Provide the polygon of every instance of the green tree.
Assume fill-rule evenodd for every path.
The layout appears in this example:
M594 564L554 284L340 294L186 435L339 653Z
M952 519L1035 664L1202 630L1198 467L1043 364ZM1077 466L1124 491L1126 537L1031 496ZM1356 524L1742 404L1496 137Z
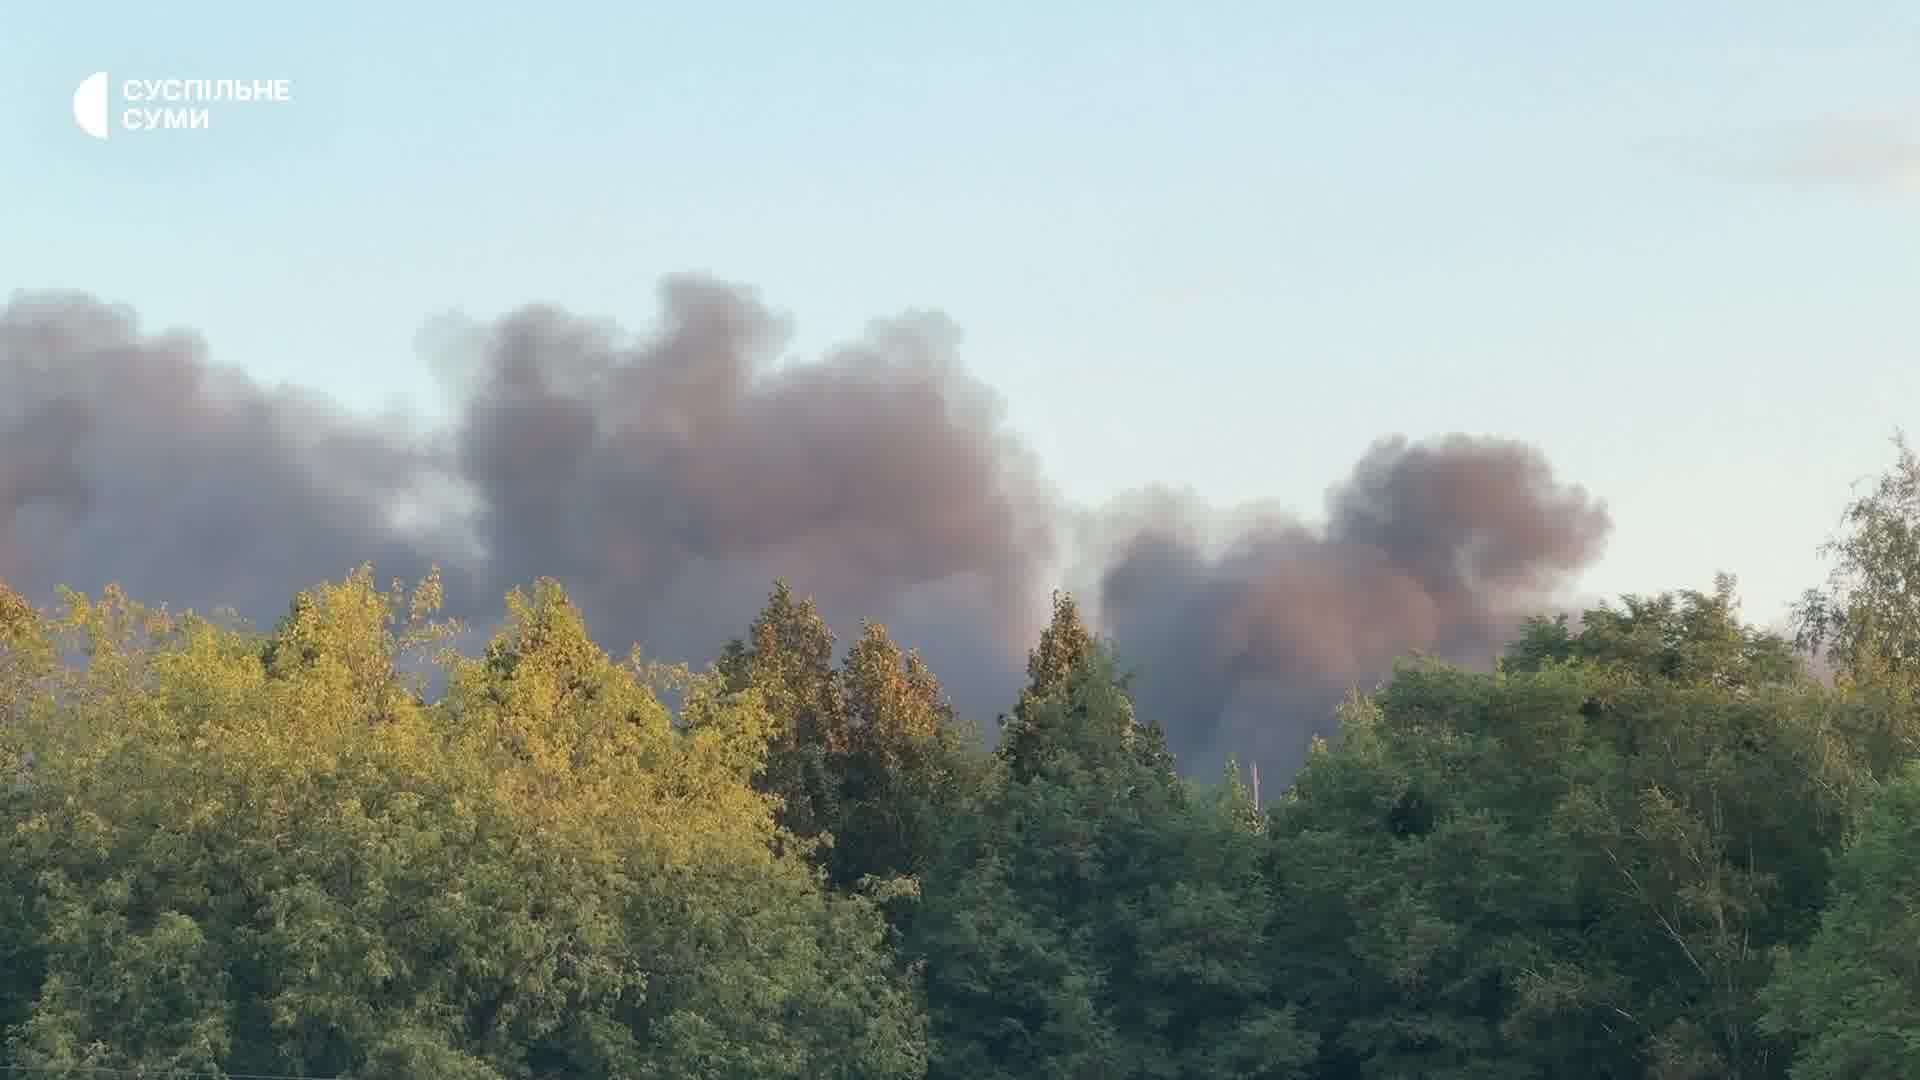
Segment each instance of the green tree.
M1875 775L1889 776L1920 753L1920 669L1914 665L1920 649L1920 463L1902 435L1895 433L1896 458L1867 492L1855 496L1846 506L1839 531L1820 549L1833 563L1826 586L1808 591L1794 609L1795 644L1810 653L1825 655L1835 675L1835 685L1860 707L1851 715L1853 743L1864 749Z
M1827 650L1844 682L1879 687L1911 703L1920 680L1920 564L1920 462L1902 434L1895 433L1896 461L1880 476L1871 491L1848 502L1839 533L1821 549L1834 563L1826 587L1807 591L1796 608L1797 644L1811 651Z
M730 690L757 689L776 725L759 785L780 800L781 824L798 837L815 837L827 832L844 815L839 803L844 758L851 748L849 725L834 662L834 636L811 599L797 599L786 582L777 582L768 602L750 628L746 639L730 642L716 665Z
M787 584L779 583L745 639L730 643L715 667L724 687L733 694L752 693L772 718L774 734L757 784L780 802L782 829L815 851L835 883L849 889L924 872L953 815L967 813L990 778L977 731L958 723L937 679L917 653L903 652L880 624L868 623L837 669L833 663L834 637L812 602L797 600Z
M1484 676L1429 663L1403 666L1377 696L1348 703L1337 742L1318 746L1273 818L1270 868L1284 913L1268 938L1310 1025L1321 1037L1324 1076L1783 1076L1787 1048L1756 1027L1769 947L1811 934L1828 879L1829 855L1872 774L1850 738L1843 707L1818 687L1788 678L1765 636L1727 626L1726 588L1629 604L1624 618L1588 618L1578 635L1555 623L1534 623L1499 673Z
M1040 703L1064 690L1075 672L1091 661L1100 645L1081 617L1077 604L1069 593L1055 592L1051 620L1029 656L1027 668L1029 680L1011 714L1002 718L998 751L1017 777L1031 774L1047 751L1053 735L1037 711Z
M1288 1077L1298 1075L1313 1046L1277 998L1259 943L1272 916L1260 870L1260 837L1231 798L1197 798L1176 776L1140 755L1145 735L1107 651L1086 638L1070 662L1048 671L1057 632L1036 651L1035 680L1015 719L1031 734L1011 756L1017 765L975 818L953 826L963 836L939 871L928 876L911 936L912 953L923 961L937 1048L931 1075L938 1077ZM1078 626L1070 607L1060 606L1055 630Z
M0 691L8 703L22 703L30 690L32 681L50 671L53 661L46 624L40 613L23 597L0 580Z
M33 757L26 734L49 705L44 681L54 668L50 633L42 614L0 581L0 831L0 900L0 973L0 1025L0 1033L23 1020L38 988L32 974L42 969L42 942L30 929L27 898L33 889L30 868L12 855L6 837L19 822L33 778Z
M837 827L831 863L836 880L850 886L864 879L923 875L934 864L953 816L977 813L980 794L991 779L975 732L958 724L937 679L916 652L902 653L881 625L868 623L862 638L849 651L840 673L850 726L850 751L845 760L841 804L846 810Z
M1765 992L1764 1028L1804 1039L1791 1074L1797 1080L1904 1078L1920 1072L1920 969L1914 943L1920 940L1920 766L1910 765L1874 796L1835 871L1831 901L1812 940L1799 950L1781 950L1776 978Z
M268 638L145 611L112 591L98 604L76 597L65 625L86 648L85 664L58 673L46 707L31 711L19 737L35 756L34 784L11 794L0 862L23 888L17 968L8 970L11 1062L45 1072L86 1069L411 1077L921 1076L926 1062L925 1016L912 980L888 951L886 923L870 901L827 892L806 860L783 855L771 804L752 787L772 726L760 696L701 681L688 695L703 722L682 733L633 671L594 648L564 592L548 581L510 598L507 622L478 660L450 657L446 699L428 706L400 679L396 654L434 590L382 593L365 573L305 592Z
M1648 597L1624 596L1618 609L1606 603L1583 613L1579 632L1572 631L1565 616L1529 619L1507 651L1502 666L1512 672L1538 671L1548 663L1579 662L1598 667L1622 669L1635 677L1738 689L1790 682L1803 675L1791 644L1779 635L1749 627L1739 620L1735 578L1721 573L1711 593L1689 590Z

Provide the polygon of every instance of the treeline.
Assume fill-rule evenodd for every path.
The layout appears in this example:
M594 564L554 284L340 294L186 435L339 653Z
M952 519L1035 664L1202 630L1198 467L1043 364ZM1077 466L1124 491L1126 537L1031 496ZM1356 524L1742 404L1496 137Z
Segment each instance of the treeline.
M1829 584L1801 603L1796 642L1742 624L1730 580L1528 624L1492 674L1412 660L1341 710L1341 725L1271 807L1257 807L1236 766L1215 785L1182 780L1154 718L1135 716L1123 665L1063 595L994 744L955 718L929 668L873 625L841 655L818 612L784 586L709 670L664 669L604 654L555 583L509 596L506 622L477 658L453 651L434 580L383 590L367 571L302 593L268 634L146 609L114 591L45 613L0 588L0 1014L8 1066L31 1076L167 1075L397 1078L1476 1078L1906 1077L1920 1074L1920 578L1920 465L1904 447L1878 488L1852 502ZM1835 674L1816 681L1803 660L1817 651ZM431 701L423 669L445 677Z

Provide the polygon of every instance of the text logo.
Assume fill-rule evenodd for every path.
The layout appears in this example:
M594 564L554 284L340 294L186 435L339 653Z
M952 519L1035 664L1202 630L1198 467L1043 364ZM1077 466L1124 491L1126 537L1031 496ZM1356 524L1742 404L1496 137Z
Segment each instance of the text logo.
M214 106L227 104L284 103L292 100L291 80L199 79L127 79L120 84L120 96L127 106L116 114L112 100L113 81L107 72L98 72L84 79L73 92L72 111L77 126L90 137L106 141L115 129L142 132L181 130L204 130L211 127Z

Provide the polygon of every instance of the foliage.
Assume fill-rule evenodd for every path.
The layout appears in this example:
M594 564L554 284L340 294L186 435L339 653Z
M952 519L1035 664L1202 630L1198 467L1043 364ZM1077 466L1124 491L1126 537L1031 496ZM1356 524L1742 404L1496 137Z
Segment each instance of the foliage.
M1056 603L1056 624L1037 650L1017 720L1022 738L1007 751L1010 774L965 829L966 838L928 880L911 947L926 963L928 997L937 1040L933 1077L1287 1077L1299 1075L1313 1041L1296 1027L1258 948L1271 908L1259 870L1260 840L1242 802L1199 797L1140 747L1154 736L1138 722L1108 652L1084 636L1064 664L1051 646L1079 632L1071 605Z
M1798 644L1811 651L1828 650L1843 677L1852 682L1890 688L1911 699L1920 674L1920 568L1920 462L1902 434L1895 433L1896 462L1879 476L1871 491L1848 502L1840 531L1822 550L1834 561L1826 587L1807 591L1795 611Z
M1589 618L1577 636L1560 624L1534 623L1501 674L1480 675L1429 664L1405 666L1375 699L1350 703L1337 744L1319 746L1275 816L1271 862L1286 914L1269 935L1276 963L1291 966L1321 1044L1323 1076L1783 1076L1784 1047L1754 1030L1768 947L1810 934L1828 876L1828 855L1872 776L1829 698L1814 686L1760 678L1786 675L1771 655L1756 666L1751 635L1728 632L1724 585L1713 600L1695 593L1630 602L1625 617Z
M47 1076L136 1075L513 1078L826 1077L1439 1080L1905 1076L1919 1069L1920 687L1912 662L1920 632L1920 465L1902 441L1895 466L1849 508L1831 581L1802 602L1795 644L1741 622L1731 580L1527 621L1492 673L1407 661L1373 695L1354 695L1277 804L1259 807L1233 762L1212 787L1180 777L1158 721L1137 716L1120 657L1065 593L1028 658L1028 680L990 747L954 712L928 663L870 622L843 651L814 603L778 582L758 618L705 672L609 658L557 582L508 594L504 621L477 656L458 654L435 574L410 589L377 587L369 569L300 592L270 632L145 608L112 588L44 612L0 584L0 1028L7 1067ZM1809 677L1794 646L1826 650L1839 671L1833 688Z
M1623 670L1638 678L1739 691L1794 681L1803 675L1791 643L1775 634L1755 630L1740 623L1733 576L1720 574L1711 593L1690 590L1649 597L1625 596L1618 609L1607 603L1583 613L1579 632L1572 631L1565 616L1528 619L1504 658L1502 669L1516 673L1537 671L1549 663L1580 662L1593 667Z
M1916 966L1915 941L1920 939L1920 890L1920 765L1910 766L1878 793L1836 870L1832 898L1816 934L1801 950L1781 950L1779 977L1766 993L1765 1029L1807 1037L1792 1074L1798 1080L1909 1077L1920 1069L1920 966Z
M399 683L391 624L406 598L377 591L366 573L304 594L264 644L195 619L169 620L115 598L76 603L70 624L91 653L24 735L36 754L33 785L7 803L6 866L25 891L30 964L11 966L12 1060L37 1069L131 1069L373 1076L915 1076L925 1069L924 1023L911 978L892 963L880 914L866 900L826 892L806 862L776 854L771 807L748 786L768 725L761 702L707 690L703 730L684 736L632 673L597 651L558 585L510 598L508 621L480 659L454 661L444 702L426 706Z

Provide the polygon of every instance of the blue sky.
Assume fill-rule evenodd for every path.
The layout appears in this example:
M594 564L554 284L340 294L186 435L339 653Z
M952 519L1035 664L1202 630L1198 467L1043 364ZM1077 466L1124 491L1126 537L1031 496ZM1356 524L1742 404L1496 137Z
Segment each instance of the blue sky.
M1146 483L1186 484L1223 503L1270 497L1317 517L1323 493L1378 435L1469 431L1537 442L1562 473L1608 499L1617 527L1606 558L1583 582L1594 593L1706 585L1717 568L1740 573L1750 616L1766 622L1821 572L1813 553L1853 482L1888 462L1890 430L1920 417L1920 3L1160 4L1056 0L1034 4L243 4L19 3L0 17L0 288L81 288L207 335L215 360L327 390L358 408L431 401L434 384L414 339L436 313L489 317L534 300L647 326L660 274L699 269L752 284L796 321L796 350L812 354L903 308L940 307L964 327L969 367L1005 395L1010 417L1068 496L1093 503ZM122 78L290 78L292 103L220 107L211 130L89 140L70 120L72 88L98 69Z

